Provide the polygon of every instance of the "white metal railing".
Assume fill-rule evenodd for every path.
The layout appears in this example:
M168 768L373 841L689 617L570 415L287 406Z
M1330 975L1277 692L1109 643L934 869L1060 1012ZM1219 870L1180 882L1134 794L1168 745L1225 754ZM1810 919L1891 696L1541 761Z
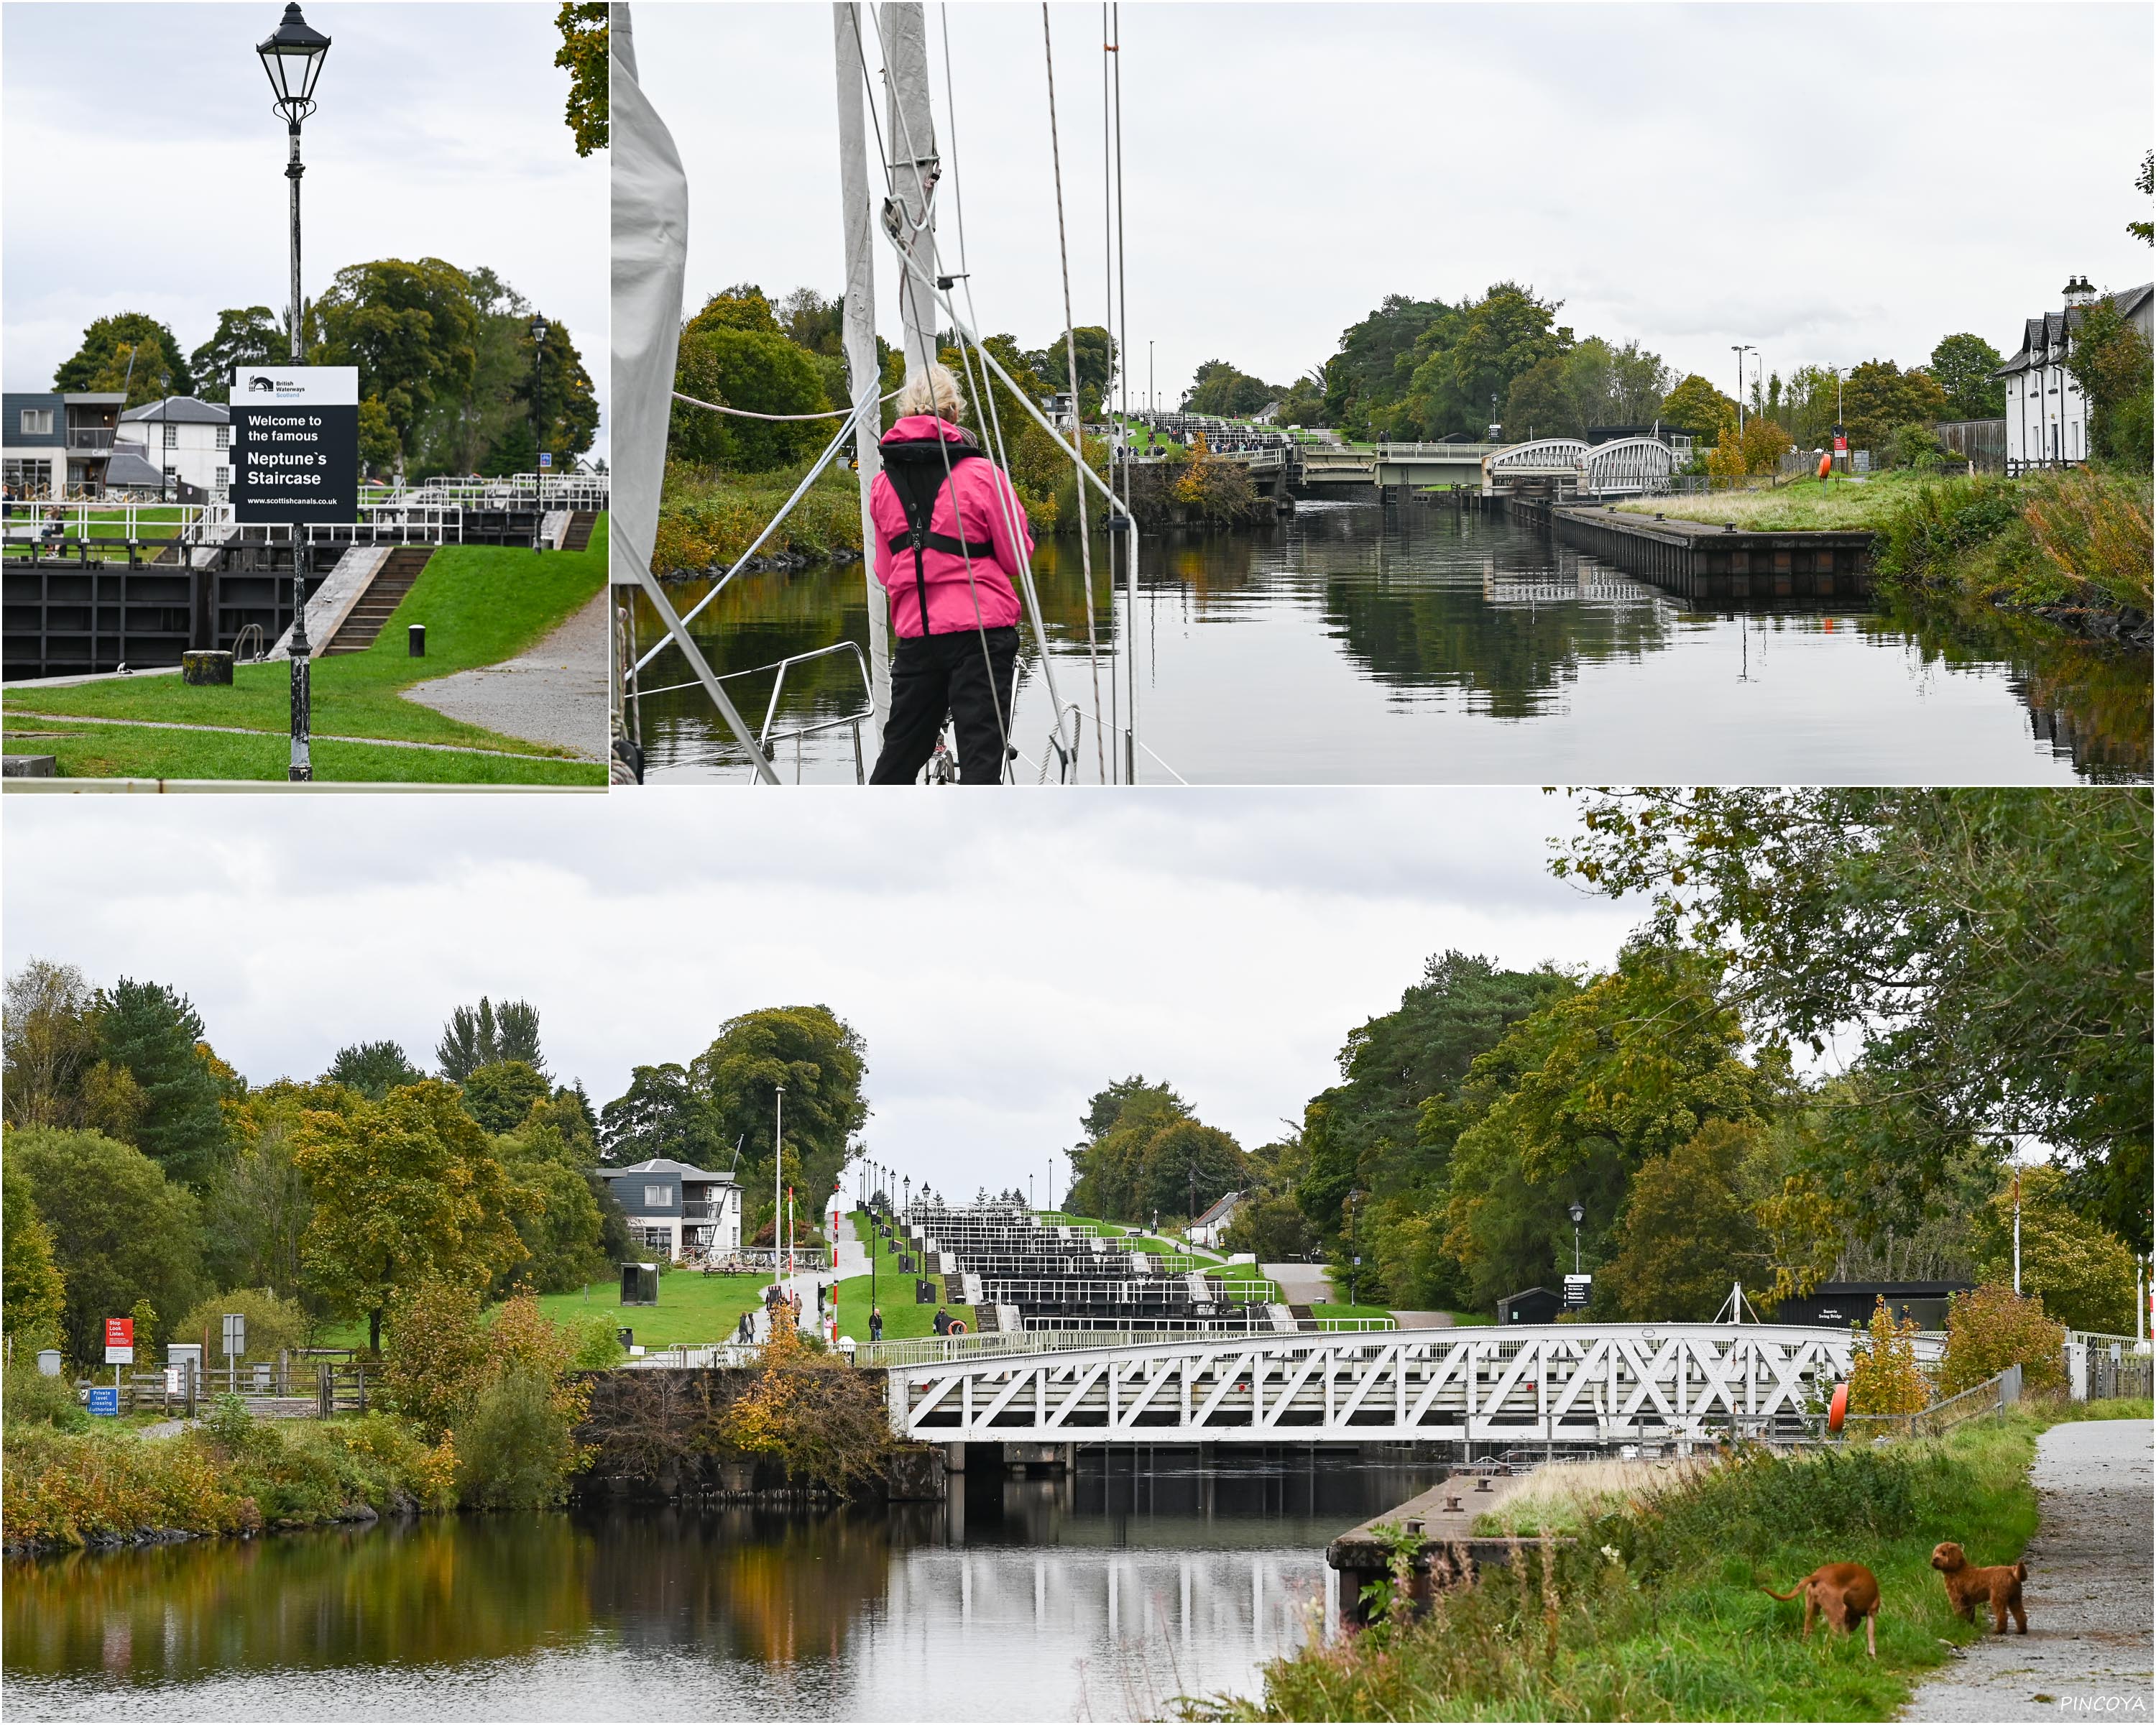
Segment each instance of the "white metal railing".
M906 1365L891 1373L889 1393L895 1429L928 1441L1034 1440L1262 1442L1410 1439L1613 1445L1645 1440L1711 1441L1731 1433L1807 1430L1831 1387L1850 1371L1852 1337L1847 1330L1763 1325L1550 1325L1356 1335L1264 1335L1159 1342Z

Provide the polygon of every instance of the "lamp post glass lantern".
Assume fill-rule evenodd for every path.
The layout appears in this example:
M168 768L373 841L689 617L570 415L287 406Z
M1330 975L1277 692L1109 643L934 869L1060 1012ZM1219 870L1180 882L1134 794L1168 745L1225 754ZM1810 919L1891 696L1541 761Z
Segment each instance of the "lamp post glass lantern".
M288 3L278 28L255 48L275 95L273 107L287 122L290 249L289 352L293 365L304 364L301 269L300 181L305 171L300 155L301 124L316 109L313 95L331 39L307 25L297 3ZM294 619L290 648L290 753L288 777L292 783L311 780L310 649L305 626L307 542L296 523L292 527Z

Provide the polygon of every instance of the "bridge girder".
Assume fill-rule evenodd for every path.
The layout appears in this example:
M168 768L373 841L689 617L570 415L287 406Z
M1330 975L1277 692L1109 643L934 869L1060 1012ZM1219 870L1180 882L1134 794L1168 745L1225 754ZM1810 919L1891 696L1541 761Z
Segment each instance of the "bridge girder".
M909 1440L938 1442L1257 1443L1402 1440L1589 1444L1714 1440L1731 1433L1797 1432L1851 1368L1851 1336L1847 1331L1754 1325L1578 1326L1564 1325L1318 1336L1239 1337L968 1360L891 1369L889 1405L895 1430Z

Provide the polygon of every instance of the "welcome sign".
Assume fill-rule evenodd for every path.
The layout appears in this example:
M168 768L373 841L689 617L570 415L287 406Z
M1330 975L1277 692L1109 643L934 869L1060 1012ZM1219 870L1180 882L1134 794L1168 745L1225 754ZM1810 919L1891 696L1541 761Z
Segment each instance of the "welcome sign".
M232 470L230 496L236 520L243 524L350 522L357 519L357 369L354 367L242 367L233 374L229 397Z

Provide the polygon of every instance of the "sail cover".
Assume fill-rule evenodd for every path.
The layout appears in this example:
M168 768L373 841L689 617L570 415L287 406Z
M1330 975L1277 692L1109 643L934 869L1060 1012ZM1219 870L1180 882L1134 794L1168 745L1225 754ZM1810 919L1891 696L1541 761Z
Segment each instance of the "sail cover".
M659 511L683 300L688 218L687 176L670 133L639 86L629 5L611 8L612 104L612 390L614 402L612 544L616 558L615 583L647 586Z

